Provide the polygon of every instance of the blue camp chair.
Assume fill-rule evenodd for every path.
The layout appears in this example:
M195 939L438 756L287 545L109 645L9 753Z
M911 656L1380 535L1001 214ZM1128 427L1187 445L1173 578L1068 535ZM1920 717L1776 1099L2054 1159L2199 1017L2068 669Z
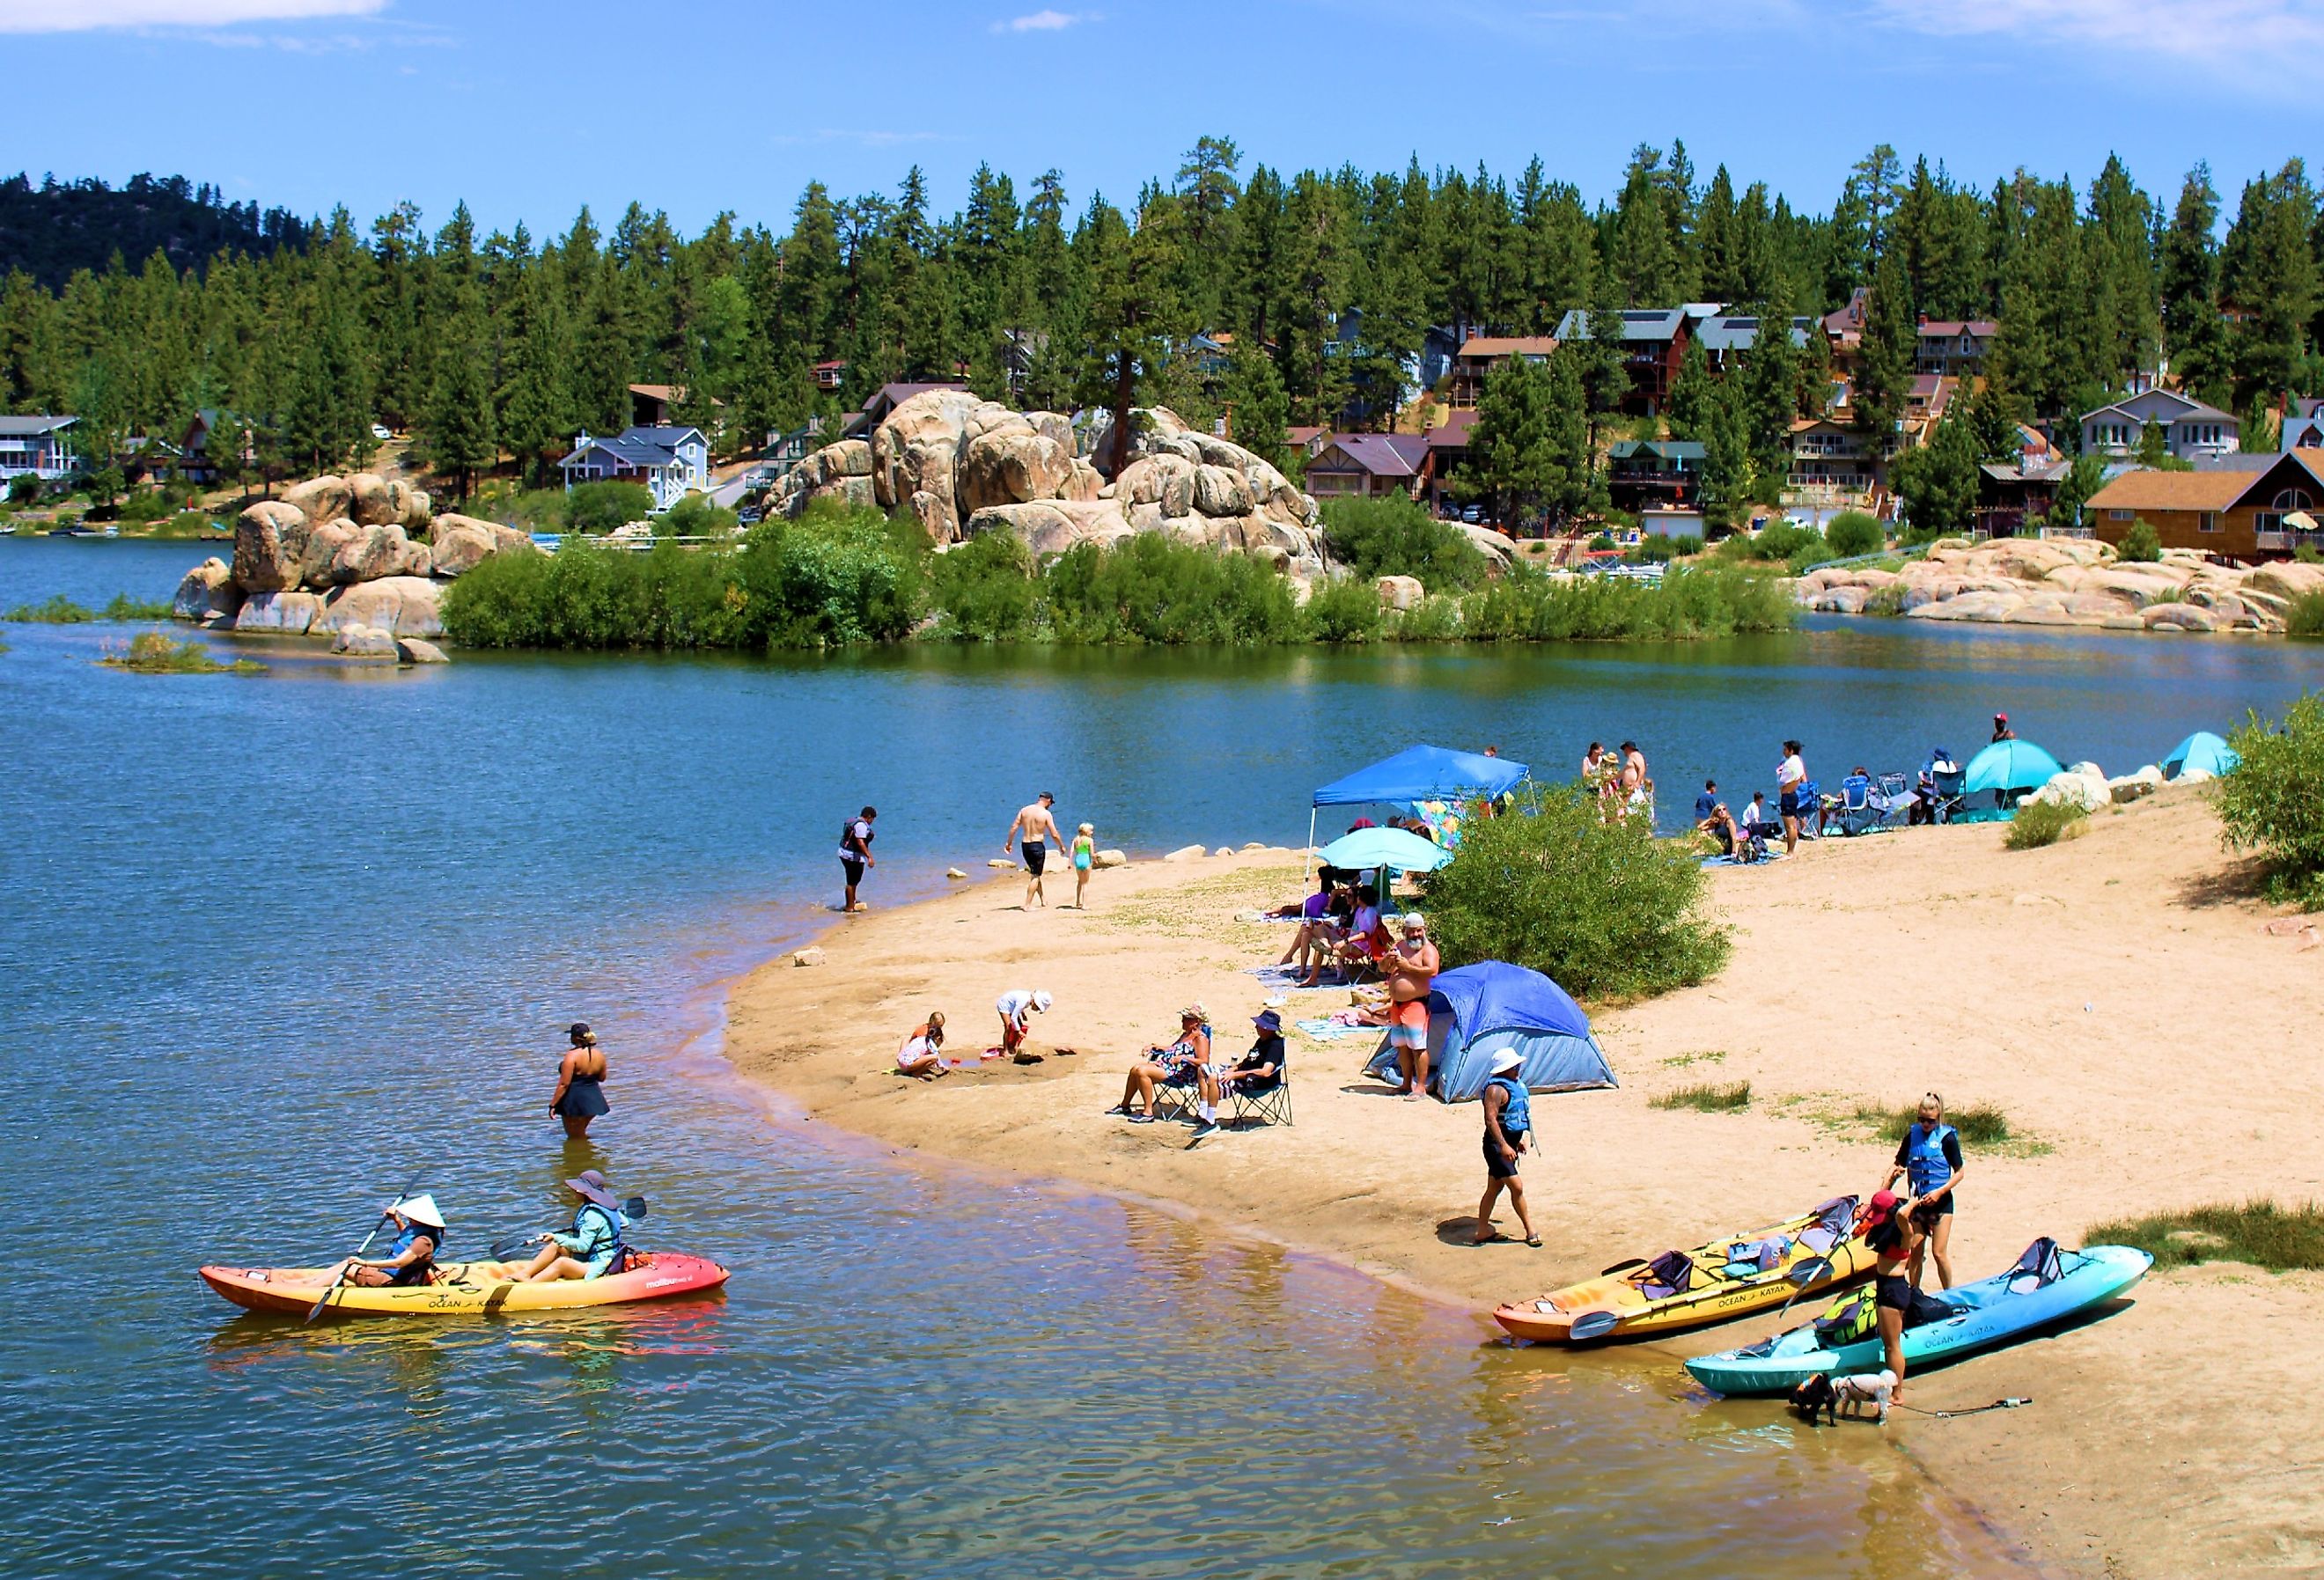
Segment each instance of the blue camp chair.
M1868 775L1851 773L1843 781L1838 796L1822 798L1818 821L1820 827L1828 821L1837 823L1842 835L1853 836L1878 826L1880 816L1872 800L1873 781Z
M1941 750L1931 761L1931 775L1934 791L1933 810L1937 823L1948 823L1958 818L1966 807L1966 770Z

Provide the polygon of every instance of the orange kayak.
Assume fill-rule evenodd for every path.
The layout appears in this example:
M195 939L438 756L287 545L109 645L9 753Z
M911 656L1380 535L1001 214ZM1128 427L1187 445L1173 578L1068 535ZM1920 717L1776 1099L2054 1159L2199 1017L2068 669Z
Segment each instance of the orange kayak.
M575 1309L696 1295L718 1289L730 1277L730 1270L707 1259L670 1252L639 1252L626 1271L597 1279L517 1283L512 1276L521 1264L493 1261L455 1262L439 1265L438 1280L420 1286L370 1288L350 1285L328 1286L331 1268L254 1269L205 1266L198 1270L203 1280L223 1298L249 1310L304 1316L329 1291L323 1315L454 1317Z

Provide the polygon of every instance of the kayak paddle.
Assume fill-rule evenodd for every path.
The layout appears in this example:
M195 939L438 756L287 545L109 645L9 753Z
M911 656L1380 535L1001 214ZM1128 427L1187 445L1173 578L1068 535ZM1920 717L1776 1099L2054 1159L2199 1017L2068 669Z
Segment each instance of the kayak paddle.
M546 1238L544 1234L536 1234L514 1237L493 1243L488 1250L487 1255L493 1260L501 1260L526 1245L537 1243ZM622 1203L619 1209L624 1217L631 1222L643 1221L648 1215L649 1205L643 1196L635 1196Z
M1798 1297L1811 1286L1831 1276L1834 1270L1830 1259L1819 1257L1797 1264L1785 1273L1785 1280L1794 1286L1794 1293L1788 1297L1777 1314L1779 1321Z
M339 1273L308 1313L303 1322L309 1325L320 1315L332 1295L345 1280L347 1269L343 1265ZM390 1221L390 1213L384 1210L354 1255L359 1258L366 1252L378 1234ZM398 1193L393 1199L398 1205L408 1197L418 1180L416 1175L403 1190Z

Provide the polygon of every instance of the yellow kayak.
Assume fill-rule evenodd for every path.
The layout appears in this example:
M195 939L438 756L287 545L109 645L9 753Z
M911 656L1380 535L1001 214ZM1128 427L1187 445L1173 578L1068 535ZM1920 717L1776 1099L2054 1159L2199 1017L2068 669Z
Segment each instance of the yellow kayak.
M1617 1264L1598 1277L1533 1299L1500 1306L1492 1315L1514 1336L1538 1342L1577 1344L1702 1326L1781 1306L1792 1298L1848 1282L1871 1268L1875 1258L1856 1227L1857 1198L1844 1196L1803 1215L1746 1234L1722 1236L1692 1250Z
M597 1279L530 1282L512 1281L521 1264L484 1261L440 1264L435 1281L418 1286L370 1288L346 1284L330 1287L330 1268L251 1269L204 1266L198 1271L208 1286L233 1304L255 1311L307 1315L328 1291L322 1315L377 1316L465 1316L583 1308L703 1293L717 1289L730 1277L728 1269L707 1259L669 1252L637 1252L624 1271Z

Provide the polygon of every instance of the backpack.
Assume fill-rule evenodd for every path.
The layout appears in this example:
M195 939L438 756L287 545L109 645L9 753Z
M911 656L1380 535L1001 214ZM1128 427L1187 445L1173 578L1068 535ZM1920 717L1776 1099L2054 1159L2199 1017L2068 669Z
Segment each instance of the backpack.
M1819 1348L1838 1349L1870 1335L1877 1328L1876 1289L1867 1285L1836 1300L1813 1324Z

